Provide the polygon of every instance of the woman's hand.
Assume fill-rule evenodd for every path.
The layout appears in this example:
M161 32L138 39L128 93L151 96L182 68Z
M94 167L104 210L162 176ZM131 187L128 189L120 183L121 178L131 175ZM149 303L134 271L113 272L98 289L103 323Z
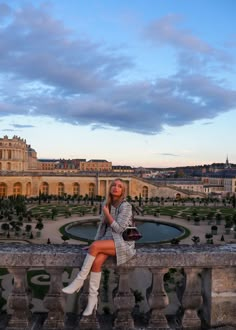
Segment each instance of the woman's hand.
M104 205L103 210L103 212L106 218L110 215L110 213L109 209L107 205Z
M105 219L104 219L107 224L110 225L111 225L114 220L111 215L110 212L109 208L106 204L103 208L103 212L105 217Z

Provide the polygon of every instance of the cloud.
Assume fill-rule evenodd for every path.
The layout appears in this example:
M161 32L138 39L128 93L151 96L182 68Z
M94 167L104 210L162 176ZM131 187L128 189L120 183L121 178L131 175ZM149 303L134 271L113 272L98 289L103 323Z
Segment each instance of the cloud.
M179 157L180 156L175 154L169 153L160 153L160 155L165 156Z
M27 125L17 124L13 124L11 125L15 128L32 128L36 126L33 125L29 125L25 124Z
M172 16L166 17L149 25L145 32L146 36L156 44L163 45L172 45L178 52L179 70L169 77L160 78L156 72L156 78L151 81L144 78L125 84L118 79L135 69L135 60L122 53L121 49L108 48L108 45L77 36L74 31L69 30L61 21L54 19L46 5L37 7L29 5L17 10L9 7L4 12L4 23L0 31L0 79L2 87L0 87L0 116L22 115L33 116L47 116L59 121L75 125L90 125L92 130L109 128L141 134L152 135L160 133L166 125L173 126L182 126L201 119L211 119L225 112L236 108L236 91L229 88L226 82L218 79L202 70L193 70L193 63L201 64L195 54L203 56L201 61L206 63L214 58L220 59L220 52L186 30L178 30L176 24L180 22L178 17ZM33 127L27 125L23 127Z
M22 10L14 12L13 20L0 31L1 44L0 49L1 53L0 66L1 72L11 76L12 79L22 80L22 82L39 81L43 84L54 87L59 92L63 95L69 94L90 93L100 88L108 86L119 73L123 69L133 65L128 57L119 55L118 53L106 52L101 49L104 45L95 44L91 41L80 38L75 39L72 31L65 28L62 22L55 20L47 13L43 7L37 8L32 6L22 7Z
M150 23L144 30L143 34L146 39L150 41L155 45L159 47L163 47L168 46L175 50L178 62L182 68L186 68L192 72L195 71L210 69L211 66L214 71L216 66L216 65L225 67L225 69L231 70L235 61L224 49L216 48L212 46L195 35L189 30L180 27L183 22L184 24L184 17L175 14L171 14L163 17Z
M12 129L4 129L1 131L8 132L14 132L16 130Z
M178 15L172 14L173 15L168 15L158 20L154 21L148 25L144 32L144 36L150 40L154 43L161 45L169 45L177 47L179 49L191 49L191 51L195 51L203 53L212 53L212 48L206 43L192 34L191 32L185 29L180 29L176 27L183 21L182 17Z
M11 14L11 8L5 3L0 3L0 20L3 22L5 18L5 17L9 17Z

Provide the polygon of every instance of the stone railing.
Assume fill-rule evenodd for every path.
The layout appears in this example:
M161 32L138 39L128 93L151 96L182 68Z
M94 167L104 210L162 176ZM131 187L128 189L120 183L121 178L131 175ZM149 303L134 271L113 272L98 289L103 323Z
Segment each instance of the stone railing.
M62 285L66 285L65 270L79 268L82 264L84 257L84 253L77 245L44 245L2 244L0 252L0 268L8 269L8 274L1 276L1 295L7 302L2 299L3 311L1 312L0 329L16 330L29 329L114 329L147 329L151 330L166 329L207 329L225 326L229 329L236 327L236 244L220 246L209 245L189 246L160 246L156 248L139 248L136 256L122 267L117 267L111 257L104 266L113 273L116 281L109 281L109 285L113 288L110 298L109 306L113 315L107 316L101 313L87 317L80 317L80 313L86 302L88 282L85 286L80 295L65 296L61 291ZM40 305L33 295L28 286L29 278L29 272L41 270L45 270L48 280L47 284L49 288ZM175 313L167 313L170 303L170 299L164 278L170 269L181 270L183 280L179 284L176 294L178 298L178 307ZM146 312L139 313L135 312L135 294L134 273L140 279L146 305ZM72 311L69 307L73 298L75 303ZM46 279L42 274L39 279L43 283ZM150 281L145 281L148 273Z

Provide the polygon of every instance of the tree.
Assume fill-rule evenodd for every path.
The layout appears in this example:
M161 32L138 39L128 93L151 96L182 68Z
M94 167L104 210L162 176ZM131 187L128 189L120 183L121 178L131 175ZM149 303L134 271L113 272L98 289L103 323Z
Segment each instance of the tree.
M8 223L3 223L1 226L1 228L4 232L8 232L10 227Z
M218 227L216 225L212 225L214 226L211 226L211 234L213 235L217 235Z
M180 241L178 238L174 238L169 242L173 245L178 245Z
M51 209L51 219L53 220L58 213L57 208L55 207Z
M192 239L193 243L196 244L200 243L200 240L199 236L193 236Z
M32 228L32 226L28 224L25 226L25 230L27 234L28 232L28 236L30 232L31 232Z
M236 198L234 194L232 197L232 207L235 208L236 208Z
M236 214L235 212L232 216L232 220L235 226L236 224Z
M222 215L220 212L217 212L215 218L216 216L216 220L217 224L220 224L221 223Z
M15 228L15 235L18 236L20 235L18 234L22 231L21 230L20 226L16 225Z
M213 242L213 238L212 240L213 235L210 233L206 233L205 236L206 240L208 244L212 244Z
M61 236L61 238L64 242L64 244L67 240L71 239L66 235L65 234Z
M139 207L141 207L142 203L141 193L140 195L139 193Z
M41 230L42 230L44 226L42 222L40 221L36 224L35 228L38 229L37 235L39 238L41 234Z
M15 229L16 225L16 221L12 221L9 223L13 230Z
M38 222L35 227L36 229L41 230L42 230L44 226L43 223L39 222Z

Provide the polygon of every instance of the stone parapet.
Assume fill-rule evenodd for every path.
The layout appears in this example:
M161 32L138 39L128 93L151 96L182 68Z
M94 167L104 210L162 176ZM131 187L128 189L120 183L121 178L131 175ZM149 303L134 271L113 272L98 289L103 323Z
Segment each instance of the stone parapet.
M235 312L236 300L236 243L222 246L209 245L189 246L185 245L175 246L160 246L156 248L139 248L135 257L126 264L120 267L116 266L114 258L109 258L105 265L106 269L112 270L118 279L110 304L114 306L114 315L112 319L112 329L137 329L137 322L142 322L142 329L187 329L191 330L198 329L208 329L221 326L236 327L236 316ZM63 275L66 269L80 269L86 253L77 245L61 244L63 245L3 244L0 251L0 268L6 268L13 279L13 284L7 296L7 307L8 319L6 329L10 330L25 329L33 329L34 314L38 312L35 307L32 311L32 296L28 286L27 273L31 270L43 269L48 274L49 282L49 289L44 298L42 304L44 311L44 320L38 328L47 330L58 329L69 329L67 308L68 298L60 291L64 284ZM133 315L136 305L133 284L131 289L129 278L134 271L138 272L145 269L150 274L151 282L145 292L148 309L141 321ZM179 307L175 314L167 315L166 311L170 303L164 279L170 269L180 269L184 279L181 284L181 289L177 292ZM73 310L76 320L73 329L98 329L100 320L95 314L85 320L79 318L80 300L77 296L76 301L77 308ZM86 292L82 292L78 297L86 300ZM2 286L2 297L7 288Z

